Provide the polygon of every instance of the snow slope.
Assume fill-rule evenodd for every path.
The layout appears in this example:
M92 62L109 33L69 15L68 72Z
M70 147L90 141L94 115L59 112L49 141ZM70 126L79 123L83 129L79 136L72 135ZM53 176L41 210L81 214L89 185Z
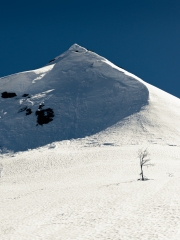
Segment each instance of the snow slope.
M114 112L107 118L109 122L99 130L94 131L92 135L81 138L53 142L52 133L47 141L41 141L32 145L36 147L48 143L47 145L31 150L1 155L0 162L0 239L5 240L96 240L144 240L148 239L155 240L180 240L180 234L180 119L180 100L150 85L133 75L111 63L107 60L74 44L68 51L56 58L53 62L42 69L19 74L24 76L26 83L30 82L27 89L19 90L12 77L17 80L18 73L8 77L8 81L5 89L5 78L1 86L2 91L17 92L17 98L1 99L4 113L7 108L9 113L2 115L2 124L7 124L3 119L8 119L8 114L12 114L12 122L18 122L18 115L27 122L27 127L36 123L36 116L32 114L39 108L39 104L44 101L45 106L54 109L55 117L47 124L36 126L36 130L42 134L42 128L48 135L48 126L50 130L59 120L54 106L58 106L54 99L61 99L55 91L45 92L53 89L48 85L51 78L49 78L56 66L71 56L69 65L75 61L72 56L80 62L75 64L76 68L80 64L85 65L89 60L81 62L78 54L88 54L95 58L101 58L101 62L96 62L96 67L88 68L88 74L95 76L98 83L97 92L87 90L88 94L92 93L99 100L105 99L99 97L102 88L101 79L106 84L105 94L112 104L111 107ZM149 180L144 182L138 181L140 170L137 151L142 148L148 148L149 156L154 166L144 169L144 174ZM21 115L11 108L12 100L19 106L23 98L18 96L25 93L31 94L30 103L33 113L29 116L25 116L25 111L20 113ZM108 91L114 84L119 84L116 100ZM122 100L116 106L129 110L123 115L116 113L114 106L118 100ZM12 142L10 137L5 145L10 149L19 150L18 145ZM13 130L21 139L23 131L19 133L13 124L14 130L9 127L9 135L13 137ZM70 88L72 103L76 97L72 98L76 91ZM78 124L83 124L83 118L80 114ZM109 80L112 84L107 86L108 73L111 77ZM71 111L64 106L64 111L70 115ZM121 99L122 87L126 93ZM133 97L126 92L139 94ZM121 105L124 98L130 101ZM19 77L19 89L23 80ZM135 106L131 108L130 102L135 102ZM71 102L72 112L76 108ZM102 112L96 120L103 116L103 109ZM67 72L74 71L72 66ZM33 138L28 135L30 139L29 145ZM37 82L38 90L34 87ZM54 80L56 75L57 69L54 73ZM24 101L28 104L28 97ZM67 80L65 76L63 83ZM79 103L78 108L83 105ZM81 100L85 99L81 95ZM25 119L30 117L30 121Z
M118 68L102 57L75 44L70 49L58 57L48 65L37 70L19 73L0 79L0 92L14 93L18 96L11 98L0 98L1 110L0 121L0 146L16 151L39 147L52 142L61 140L88 136L103 130L130 115L139 111L144 105L148 104L148 98L149 92L144 84L132 77L124 73L124 70ZM51 114L51 122L43 124L37 124L37 115L41 108L42 115ZM26 109L33 113L26 115Z

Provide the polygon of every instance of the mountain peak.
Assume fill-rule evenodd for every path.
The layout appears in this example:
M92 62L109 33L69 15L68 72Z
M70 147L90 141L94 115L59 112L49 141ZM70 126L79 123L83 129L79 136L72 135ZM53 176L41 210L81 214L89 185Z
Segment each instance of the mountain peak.
M39 69L15 74L0 79L0 104L1 108L0 115L1 126L0 131L0 146L16 151L25 150L29 148L35 148L57 141L68 139L86 137L98 133L119 122L124 123L125 118L132 116L139 112L149 104L149 91L146 83L100 56L91 52L77 44L73 44L69 49L54 59L46 66ZM148 124L150 118L157 115L153 113L144 124ZM169 114L168 111L167 115L172 116L176 120L176 113ZM150 120L150 127L154 124ZM149 124L147 127L142 129L149 129ZM166 108L168 104L163 104ZM141 120L143 123L144 116ZM167 123L168 128L170 123Z
M74 44L68 49L71 51L84 52L86 52L88 50L86 49L83 47L82 47L79 45L75 43L76 44Z

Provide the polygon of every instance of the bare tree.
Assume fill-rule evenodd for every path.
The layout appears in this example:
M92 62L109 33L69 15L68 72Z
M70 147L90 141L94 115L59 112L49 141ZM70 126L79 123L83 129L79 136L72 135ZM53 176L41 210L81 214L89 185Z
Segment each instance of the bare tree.
M138 179L143 181L146 180L144 176L143 169L144 166L153 166L153 164L149 163L150 159L148 158L149 154L150 153L146 150L148 149L140 149L138 152L138 157L140 161L140 165L141 171L140 176L141 174L141 179Z

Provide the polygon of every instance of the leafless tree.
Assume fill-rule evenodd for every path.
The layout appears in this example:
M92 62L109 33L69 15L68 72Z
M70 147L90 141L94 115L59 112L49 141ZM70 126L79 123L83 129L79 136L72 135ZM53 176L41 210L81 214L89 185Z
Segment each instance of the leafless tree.
M148 149L140 149L138 152L138 157L140 161L140 165L141 171L140 176L141 174L141 179L138 179L143 181L146 180L144 176L143 169L144 166L153 166L153 164L149 163L150 159L149 157L148 159L149 153L147 150Z

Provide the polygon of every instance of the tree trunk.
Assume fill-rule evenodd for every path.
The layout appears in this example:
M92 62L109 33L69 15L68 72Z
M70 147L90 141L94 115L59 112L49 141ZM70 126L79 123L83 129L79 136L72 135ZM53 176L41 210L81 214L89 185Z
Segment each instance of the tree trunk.
M141 164L141 171L142 181L144 181L143 170L142 165Z

